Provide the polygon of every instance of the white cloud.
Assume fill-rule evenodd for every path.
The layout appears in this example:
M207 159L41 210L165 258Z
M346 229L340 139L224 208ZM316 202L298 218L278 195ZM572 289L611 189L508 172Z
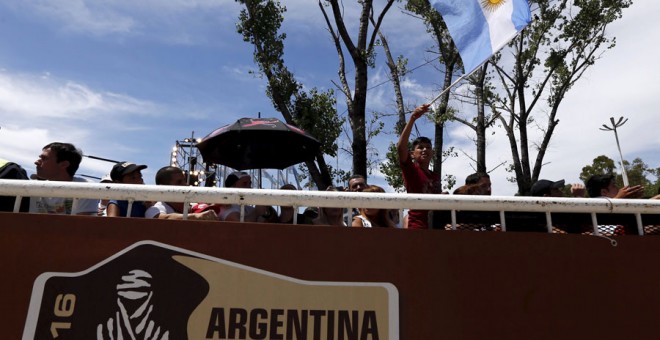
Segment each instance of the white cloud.
M94 35L102 35L118 33L128 33L135 29L136 23L134 19L121 13L107 4L101 4L93 2L87 2L83 0L62 0L58 1L28 0L23 2L20 6L25 10L29 10L45 17L50 18L62 24L64 29L69 31L87 33Z
M205 35L199 34L200 30L208 30L223 24L233 24L237 17L239 7L234 1L218 0L145 0L141 1L121 0L101 1L79 0L61 0L57 1L41 0L24 0L4 5L18 13L25 13L48 20L59 30L70 33L86 35L102 38L109 36L123 37L130 36L139 36L174 44L190 45L208 42Z
M73 81L56 79L47 74L40 76L16 74L0 72L0 113L8 117L33 118L59 118L69 120L78 120L92 118L100 113L111 113L115 115L130 114L152 114L156 108L154 104L125 95L107 92L94 91L87 86Z
M135 130L135 125L129 122L139 116L152 117L156 115L157 105L125 95L93 90L87 86L73 81L56 79L49 75L35 75L11 74L5 71L0 74L0 157L21 164L29 171L33 171L33 163L43 146L54 141L70 142L80 147L100 148L106 142L101 136L113 134L117 136L128 131ZM107 164L86 160L84 168L95 173L101 169L100 173L107 172Z

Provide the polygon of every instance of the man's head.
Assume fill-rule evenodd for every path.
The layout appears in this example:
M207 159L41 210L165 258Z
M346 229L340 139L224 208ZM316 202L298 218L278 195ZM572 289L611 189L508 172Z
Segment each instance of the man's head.
M486 173L478 172L467 176L465 183L467 185L472 185L476 184L480 186L483 193L482 195L491 195L492 185L490 180L490 176Z
M566 181L562 180L554 182L549 180L541 179L534 183L531 188L530 193L531 196L540 197L563 197L564 195L561 189L563 189Z
M252 183L251 176L246 172L240 171L236 171L231 173L226 177L224 185L225 187L240 188L246 188L248 189L252 187Z
M455 195L489 195L489 193L486 189L486 188L479 184L467 184L469 185L464 185L456 189L453 193Z
M187 186L186 177L183 171L179 168L170 166L166 166L158 170L155 177L155 181L157 185L166 185L183 186Z
M42 179L53 180L71 180L78 169L82 159L82 153L73 144L67 143L54 142L43 147L42 152L36 162L35 160L37 176Z
M587 191L590 197L608 197L612 198L616 196L619 190L615 182L615 176L610 174L606 175L593 175L587 180L586 185Z
M142 175L141 170L148 168L146 165L138 165L134 163L125 162L121 162L114 165L110 173L111 177L114 183L137 184L144 184Z
M293 184L287 183L280 187L280 190L297 190L297 189Z
M433 149L432 144L430 139L426 137L417 137L412 143L412 147L411 156L414 161L419 164L423 166L428 166L432 160L433 154Z
M348 181L348 191L355 192L360 192L364 190L367 187L366 180L362 175L357 174L352 176L351 176Z

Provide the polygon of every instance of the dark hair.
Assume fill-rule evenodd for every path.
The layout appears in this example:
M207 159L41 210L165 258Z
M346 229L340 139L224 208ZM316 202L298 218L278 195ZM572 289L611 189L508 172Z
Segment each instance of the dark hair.
M69 165L67 168L67 172L72 178L78 169L80 164L82 160L82 152L75 147L74 145L69 143L53 142L43 147L43 150L50 149L54 153L57 163L64 161L68 161Z
M351 180L356 179L364 179L366 183L366 178L363 176L359 174L355 174L351 176L350 176L348 180L349 184Z
M224 184L225 187L233 187L239 179L250 175L246 172L242 171L237 171L230 173L226 178Z
M158 170L156 174L155 179L156 185L168 185L172 179L172 175L176 173L181 173L183 170L177 167L169 166L165 166Z
M389 214L389 209L378 209L378 214L377 218L376 223L381 226L394 228L395 226L394 222L390 219ZM385 193L385 191L382 187L375 185L370 185L365 188L363 192L381 193ZM359 211L362 216L367 217L365 213L365 208L360 208Z
M297 187L295 185L288 183L286 183L280 187L280 190L297 190Z
M430 139L428 137L420 136L421 137L417 137L414 141L413 139L412 146L413 148L419 144L423 143L427 143L431 145L432 145L432 143Z
M604 175L593 175L587 180L586 184L586 188L589 196L593 198L602 196L601 191L602 189L606 189L615 179L615 176L611 174Z
M490 177L487 173L481 172L476 172L478 173L474 173L466 177L465 184L468 185L473 184L477 184L481 179L482 178L490 178Z
M454 190L453 194L458 195L484 195L484 190L481 186L481 185L474 183L476 184L470 184L462 186Z

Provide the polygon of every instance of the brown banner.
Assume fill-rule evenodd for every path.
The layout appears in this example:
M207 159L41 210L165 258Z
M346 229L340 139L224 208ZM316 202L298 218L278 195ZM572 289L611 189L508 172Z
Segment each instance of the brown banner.
M207 222L167 221L114 218L75 217L0 213L0 247L2 278L0 285L0 307L4 339L19 339L23 335L35 283L42 273L78 273L88 270L141 241L153 241L192 252L309 282L391 283L398 292L398 334L401 339L484 338L653 338L660 334L660 273L656 263L660 256L660 236L625 236L616 238L617 245L602 237L535 233L451 232L432 230L393 230ZM66 320L76 302L75 297L57 293L51 306L53 315L63 318L64 323L55 325L56 330L66 330ZM125 275L127 282L138 283L151 280L143 272L136 271ZM198 266L199 259L182 260L191 268ZM256 305L272 298L272 294L250 302ZM201 338L221 338L220 328L217 332ZM324 334L320 338L340 337L336 334ZM218 316L231 311L216 309ZM94 290L94 285L84 285L83 289Z

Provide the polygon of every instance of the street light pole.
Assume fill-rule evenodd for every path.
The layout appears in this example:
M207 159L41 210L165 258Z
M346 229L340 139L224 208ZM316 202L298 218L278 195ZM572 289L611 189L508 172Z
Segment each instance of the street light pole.
M603 123L603 127L599 130L606 131L614 131L616 142L620 157L620 162L622 170L622 175L624 186L629 186L629 183L626 170L623 161L624 160L620 146L617 130L617 128L625 124L628 120L627 117L624 121L624 117L620 117L616 123L614 117L610 117L610 122L612 123L612 127L611 127Z

